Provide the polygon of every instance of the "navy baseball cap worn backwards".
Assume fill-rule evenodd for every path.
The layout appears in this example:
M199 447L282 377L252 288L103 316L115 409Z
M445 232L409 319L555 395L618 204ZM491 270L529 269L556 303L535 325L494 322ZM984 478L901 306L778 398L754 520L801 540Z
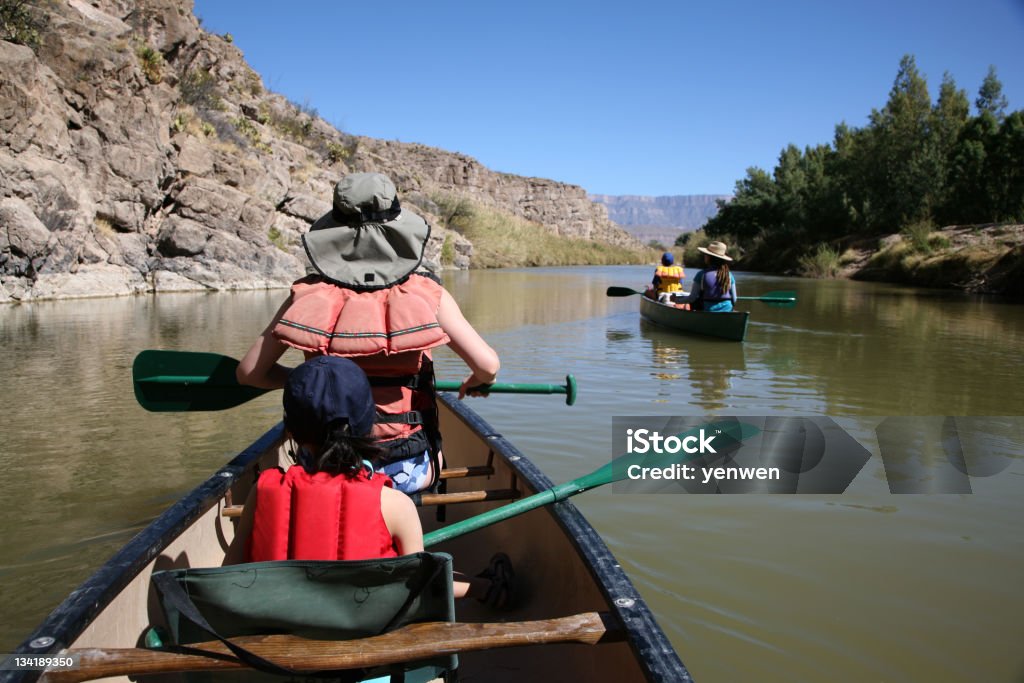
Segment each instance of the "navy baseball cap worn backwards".
M376 410L368 378L362 369L349 359L330 356L320 356L309 360L292 370L284 389L283 401L286 427L297 441L318 444L322 443L329 427L339 423L347 423L353 436L368 436L373 428Z

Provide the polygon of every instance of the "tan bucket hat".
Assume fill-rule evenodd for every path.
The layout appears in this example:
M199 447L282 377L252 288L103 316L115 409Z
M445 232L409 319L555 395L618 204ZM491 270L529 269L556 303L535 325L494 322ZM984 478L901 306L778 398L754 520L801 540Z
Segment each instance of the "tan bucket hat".
M386 175L378 173L356 173L344 177L335 185L332 210L316 221L302 238L304 248L315 271L324 277L345 287L364 291L386 288L404 280L420 266L431 228L422 217L400 206L395 185Z
M731 262L733 259L726 255L727 250L727 246L725 243L718 241L712 241L706 248L702 247L697 247L698 251L716 258Z

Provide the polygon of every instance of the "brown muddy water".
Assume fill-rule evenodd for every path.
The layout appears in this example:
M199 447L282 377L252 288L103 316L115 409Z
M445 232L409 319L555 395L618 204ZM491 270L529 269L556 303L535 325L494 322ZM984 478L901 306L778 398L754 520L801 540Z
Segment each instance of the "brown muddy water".
M877 452L844 493L828 495L754 495L622 494L604 486L573 499L606 540L698 681L1021 681L1024 677L1024 454L1013 445L1000 471L971 480L971 494L893 494ZM558 382L572 372L579 383L579 401L570 408L557 396L496 395L471 405L559 483L589 472L609 461L614 415L829 415L872 450L877 416L1010 416L1012 425L1024 422L1024 306L942 292L844 281L806 281L739 273L740 295L796 289L800 304L787 310L750 302L751 324L744 344L676 335L639 321L636 298L606 299L609 284L642 288L651 270L640 266L455 272L444 279L469 318L501 355L503 381ZM211 351L240 357L286 294L274 291L38 303L0 308L4 418L0 431L0 653L12 649L56 604L141 528L280 418L279 396L270 395L220 413L149 414L134 404L129 370L135 353L146 348ZM439 379L460 379L464 371L450 352L439 353Z

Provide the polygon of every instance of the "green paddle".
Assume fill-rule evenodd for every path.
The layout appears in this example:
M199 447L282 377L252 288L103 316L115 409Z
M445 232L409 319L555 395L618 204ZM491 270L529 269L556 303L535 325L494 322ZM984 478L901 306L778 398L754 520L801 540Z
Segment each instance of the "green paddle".
M155 350L144 350L137 355L133 364L133 382L136 399L141 406L150 412L173 412L222 410L239 405L267 392L269 390L238 384L235 373L239 362L233 358L213 353ZM573 375L566 375L566 385L518 383L497 383L479 388L485 393L566 394L566 405L574 405L578 388ZM435 385L438 391L454 391L459 389L461 382L438 381Z
M428 547L451 539L546 505L562 500L591 489L628 478L631 465L654 468L663 468L682 463L701 456L688 456L670 453L653 452L648 454L629 453L619 456L609 463L588 474L525 498L425 534L424 545ZM676 435L680 440L690 436L698 437L702 430L708 433L714 433L728 440L738 443L759 433L760 429L752 425L740 422L736 419L728 419L717 422L704 424Z
M795 306L797 300L795 291L774 291L758 296L738 296L737 300L747 300L763 302L775 307L790 308ZM624 287L611 286L606 290L606 295L610 297L622 297L634 295L643 295L644 292Z

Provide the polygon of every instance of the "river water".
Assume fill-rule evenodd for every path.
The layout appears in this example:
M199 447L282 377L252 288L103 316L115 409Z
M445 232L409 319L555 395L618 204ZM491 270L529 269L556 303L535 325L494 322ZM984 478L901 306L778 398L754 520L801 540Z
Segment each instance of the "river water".
M970 480L972 493L893 494L877 452L841 495L746 495L624 494L604 486L573 499L618 557L697 681L1020 681L1024 675L1024 457L1015 441L1001 469ZM567 407L560 396L495 395L471 405L559 483L609 462L613 416L672 415L829 416L870 447L879 417L1006 416L1017 431L1024 418L1024 307L950 293L845 281L810 281L739 273L740 295L795 289L800 304L787 310L750 301L751 321L744 344L673 334L639 321L636 297L608 299L608 285L643 288L651 269L627 266L459 272L444 278L469 319L502 356L501 381L557 382L574 373L581 393L575 406ZM236 409L217 413L149 414L135 404L129 371L134 354L145 348L212 351L240 357L286 295L272 291L38 303L0 308L0 374L5 384L0 450L0 653L14 647L63 597L156 515L280 418L279 395L267 395ZM459 379L465 374L458 359L444 349L438 355L438 378Z

